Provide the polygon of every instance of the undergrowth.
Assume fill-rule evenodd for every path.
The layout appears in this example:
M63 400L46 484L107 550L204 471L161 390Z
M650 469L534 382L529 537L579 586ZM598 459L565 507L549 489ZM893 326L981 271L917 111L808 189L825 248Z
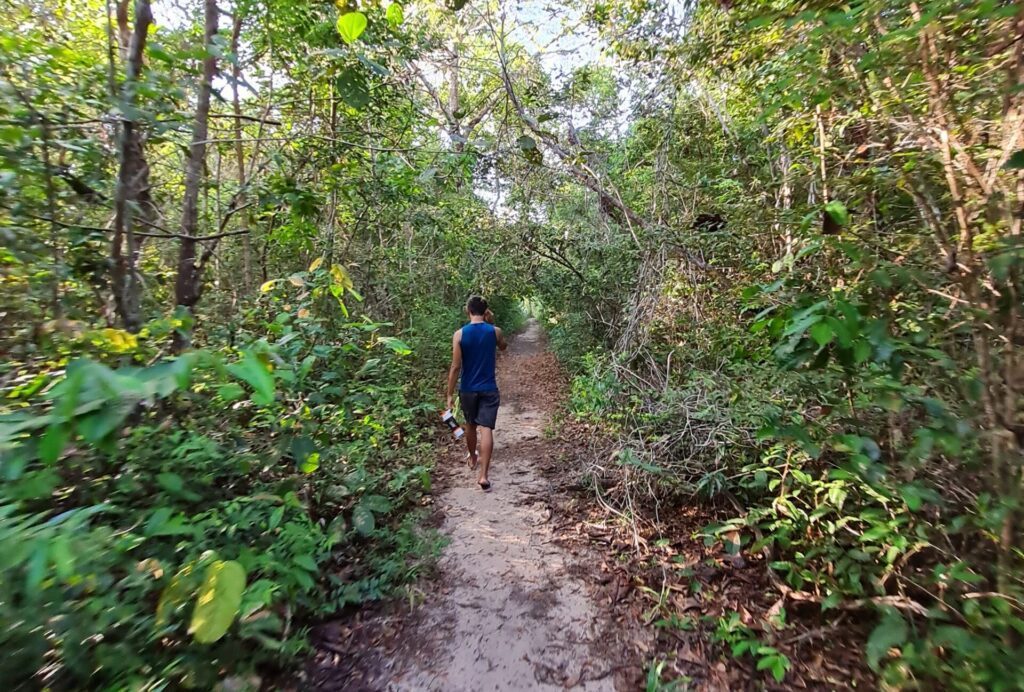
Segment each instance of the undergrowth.
M774 592L797 615L810 605L829 622L852 610L876 619L864 644L864 662L884 683L900 687L932 681L960 689L1017 689L1024 621L1020 616L1018 587L998 593L994 557L1001 505L969 474L982 467L969 405L926 379L947 361L916 334L869 317L868 297L837 294L822 302L800 297L795 305L775 308L770 317L750 320L745 330L702 323L700 341L692 337L696 327L678 315L674 346L653 357L662 364L671 350L672 372L620 360L607 345L576 351L591 336L566 332L567 319L548 320L555 352L572 353L569 413L616 442L611 461L596 471L602 502L628 521L658 524L658 518L698 500L720 519L697 531L706 544L764 565ZM706 635L724 655L752 660L754 673L783 681L792 667L769 623L738 619L734 612L706 626ZM756 287L728 297L738 311L765 298L764 289ZM821 322L844 334L827 340L813 326ZM682 613L666 613L662 621L683 618ZM667 544L676 539L655 529ZM819 354L813 363L801 353Z
M289 667L308 650L305 635L311 624L351 606L400 596L437 555L439 537L421 527L420 499L431 492L438 386L449 351L433 351L433 343L447 344L460 316L455 310L435 309L399 339L393 326L350 314L359 299L343 269L315 263L307 271L268 285L233 347L193 351L173 358L162 357L156 344L173 323L152 323L136 340L117 330L98 330L59 347L66 353L58 367L36 374L29 363L8 365L2 428L4 486L0 495L0 614L4 651L0 676L9 683L43 687L127 689L167 687L212 688L228 674L272 673ZM516 322L516 304L501 306L503 318Z

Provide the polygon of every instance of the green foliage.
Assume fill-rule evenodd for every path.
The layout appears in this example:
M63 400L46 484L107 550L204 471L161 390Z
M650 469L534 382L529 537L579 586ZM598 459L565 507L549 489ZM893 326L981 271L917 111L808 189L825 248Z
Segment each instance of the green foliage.
M1015 690L1021 688L1019 676L1021 649L1014 643L1024 629L1024 622L1012 604L996 596L974 602L968 601L954 613L931 613L927 625L915 630L905 623L900 625L896 614L885 612L869 640L869 656L885 663L881 678L893 686L909 686L927 670L929 676L949 681L949 687L957 689Z
M550 316L546 319L551 341L551 347L560 360L573 370L590 367L586 359L587 355L599 349L602 344L601 336L596 331L593 322L584 315L576 312L569 312L555 316Z
M663 672L666 664L665 660L657 660L651 662L647 670L647 674L644 688L646 692L674 692L680 689L685 689L688 682L686 679L679 679L666 682L662 681Z
M404 22L404 11L402 5L396 2L392 2L387 8L385 13L387 21L392 25L397 27Z
M367 20L366 15L361 12L355 11L351 11L339 16L337 23L337 29L342 38L346 43L351 44L356 41L367 27Z
M517 298L501 295L488 297L488 305L495 317L495 323L503 329L505 333L512 334L520 330L526 322L527 316L522 304Z
M513 332L525 318L519 296L530 296L574 380L570 411L617 439L607 470L650 490L656 513L701 497L721 513L704 537L766 562L774 577L824 609L883 607L866 644L866 662L888 683L905 686L1014 689L1022 639L1021 294L1019 85L1019 6L987 0L850 4L762 1L689 4L679 17L654 3L590 2L579 8L622 64L578 67L562 81L545 74L544 62L500 35L457 0L407 13L401 4L230 2L217 35L205 36L197 14L156 6L140 63L129 64L131 40L101 2L11 3L0 42L0 305L0 556L1 677L23 687L214 687L226 672L287 665L302 649L304 624L342 608L390 595L417 574L438 545L416 529L414 506L429 488L436 389L469 293L487 295L499 325ZM719 639L780 681L790 665L784 656L728 617ZM221 76L208 117L194 111L208 58ZM642 520L643 499L630 490L627 515ZM665 661L656 660L647 685L659 689ZM643 102L623 115L626 88ZM428 63L427 80L400 78Z
M777 683L781 683L790 667L790 660L775 648L765 644L758 638L750 628L743 624L738 613L732 612L719 618L713 637L715 641L728 647L729 652L735 659L750 654L756 661L756 671L768 670Z
M237 561L214 561L207 566L205 576L195 598L195 605L188 631L198 643L208 644L214 642L224 636L237 615L246 585L245 570Z
M891 648L901 646L907 641L909 633L907 623L897 611L888 611L882 618L878 625L874 628L867 642L866 652L869 664L873 669L877 670L879 661L886 656Z
M599 418L612 412L615 405L615 399L621 390L613 372L589 353L581 359L580 364L583 373L574 378L571 383L570 408L573 415L579 418Z
M284 663L303 648L292 618L327 614L350 603L383 598L417 574L418 557L434 551L428 536L410 540L408 511L430 486L429 406L410 398L426 394L406 386L411 347L368 319L347 322L331 289L344 282L339 272L316 268L266 289L261 301L271 319L261 325L268 335L238 349L195 351L148 366L109 367L96 361L77 360L44 391L18 395L19 407L1 417L5 483L0 535L8 559L0 567L5 596L0 607L6 622L23 623L4 631L6 680L30 679L46 659L60 662L55 679L94 686L144 681L212 685L222 669ZM47 514L51 497L60 497L58 513Z
M878 625L864 642L866 664L892 686L1015 689L1009 672L1021 651L1022 554L1020 545L1022 392L1016 347L1021 315L1008 297L1022 295L1018 210L1021 195L978 186L972 166L1009 191L1016 183L1019 143L1003 137L984 144L970 133L1008 123L1021 91L1015 77L990 78L1010 57L1006 38L1015 35L1020 8L993 2L901 4L879 0L842 7L788 2L698 3L682 19L634 2L591 2L586 14L619 56L656 82L665 100L631 122L626 136L601 136L593 124L581 138L587 152L600 151L615 192L648 222L632 241L608 204L573 207L567 195L551 195L546 206L551 228L541 239L562 281L537 281L538 300L547 307L553 347L574 372L572 410L617 440L616 464L634 489L640 473L652 489L644 522L665 516L667 502L705 498L720 519L703 531L706 541L766 562L776 580L820 605L827 620L841 607L878 611ZM781 654L732 624L720 627L720 641L735 640L777 677L788 669ZM598 108L592 76L582 69L566 90ZM632 493L615 509L636 513L639 499Z

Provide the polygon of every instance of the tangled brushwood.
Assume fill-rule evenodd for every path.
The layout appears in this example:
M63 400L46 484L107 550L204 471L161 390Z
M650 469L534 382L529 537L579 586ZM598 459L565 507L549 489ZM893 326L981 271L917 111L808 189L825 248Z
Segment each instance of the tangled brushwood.
M617 239L633 260L606 262L602 250L577 240L575 268L589 281L569 292L552 280L541 284L555 348L574 372L570 413L600 431L599 457L583 471L605 510L624 524L638 549L685 542L687 530L762 573L774 607L704 622L703 628L724 653L750 663L752 674L784 679L794 664L782 651L793 632L774 621L780 614L817 623L812 630L866 627L861 633L865 664L888 686L1018 689L1024 634L1021 510L1024 430L1021 243L1024 167L1021 8L1004 3L860 3L840 11L799 3L755 3L697 7L677 25L659 13L605 6L593 21L620 40L618 51L660 78L661 98L620 143L606 145L622 197L653 215L635 250L627 233ZM560 202L549 211L579 235L601 241L581 223L603 224L601 206L583 194L574 209ZM571 316L580 303L589 314L621 314L609 326ZM678 660L668 651L652 681L668 682ZM677 518L695 508L704 525L680 525ZM622 39L618 22L630 22L634 31ZM668 569L663 584L686 583ZM577 211L594 205L583 223Z

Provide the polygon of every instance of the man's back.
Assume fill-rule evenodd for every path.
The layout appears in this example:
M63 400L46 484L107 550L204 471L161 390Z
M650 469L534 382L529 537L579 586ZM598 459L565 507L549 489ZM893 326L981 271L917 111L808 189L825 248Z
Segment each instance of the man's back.
M460 343L462 356L460 391L469 392L486 392L498 390L495 375L495 362L497 343L496 327L486 322L475 323L471 322L462 327Z
M488 491L491 487L488 474L493 446L493 433L496 423L500 400L495 374L496 349L506 350L507 346L503 333L493 323L493 316L482 296L473 296L467 302L465 310L471 321L452 335L452 361L449 370L446 399L447 409L451 410L457 380L461 372L461 380L459 400L466 419L466 433L467 457L471 467L476 467L479 460L479 483L482 490Z

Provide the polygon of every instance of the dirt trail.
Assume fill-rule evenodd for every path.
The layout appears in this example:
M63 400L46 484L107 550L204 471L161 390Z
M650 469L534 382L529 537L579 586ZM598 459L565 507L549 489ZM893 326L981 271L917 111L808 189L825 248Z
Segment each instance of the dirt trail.
M390 661L392 676L387 689L464 691L561 689L614 690L609 665L593 648L600 631L599 611L585 582L572 574L572 557L555 543L544 498L547 485L534 468L545 443L542 435L555 402L538 359L544 352L543 332L532 320L499 360L499 385L502 395L491 474L493 491L482 493L468 468L458 469L439 500L446 516L441 531L451 539L440 561L440 593L429 594L415 625L402 632L401 639L420 638L436 642L429 654L414 657L421 660ZM455 465L464 452L451 452L450 461ZM395 649L407 652L417 647L399 646Z

